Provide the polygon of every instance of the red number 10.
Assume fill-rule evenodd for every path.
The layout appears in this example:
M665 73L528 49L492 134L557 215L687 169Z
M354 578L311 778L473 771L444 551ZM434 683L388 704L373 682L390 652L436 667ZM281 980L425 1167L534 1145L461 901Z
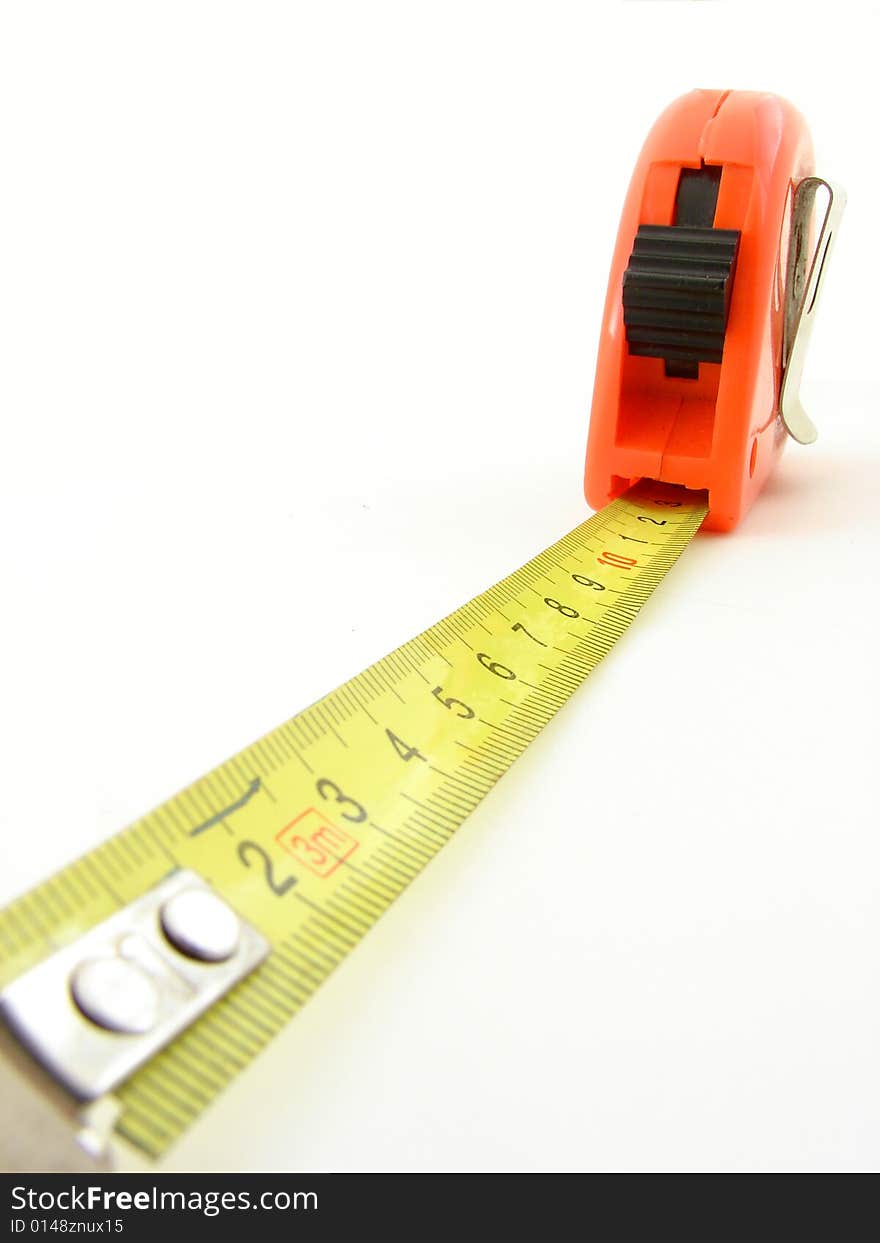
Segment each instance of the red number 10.
M597 558L600 564L610 565L622 569L631 568L637 564L637 559L612 552L606 550Z

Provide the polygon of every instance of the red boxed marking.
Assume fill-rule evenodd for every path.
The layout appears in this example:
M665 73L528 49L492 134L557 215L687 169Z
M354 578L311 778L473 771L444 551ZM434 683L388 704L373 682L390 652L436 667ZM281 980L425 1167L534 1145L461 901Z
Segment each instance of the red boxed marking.
M357 848L359 843L356 839L330 822L314 808L309 808L276 834L276 840L282 848L310 871L322 878L330 876Z

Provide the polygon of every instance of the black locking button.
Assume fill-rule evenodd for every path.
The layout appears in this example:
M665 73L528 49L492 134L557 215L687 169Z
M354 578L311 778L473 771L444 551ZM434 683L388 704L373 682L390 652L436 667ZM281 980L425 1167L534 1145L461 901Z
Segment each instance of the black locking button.
M633 249L623 280L624 325L630 354L664 358L666 375L697 379L699 362L721 363L740 237L740 231L712 227L721 173L720 167L704 166L698 170L682 169L676 200L675 225L639 225Z

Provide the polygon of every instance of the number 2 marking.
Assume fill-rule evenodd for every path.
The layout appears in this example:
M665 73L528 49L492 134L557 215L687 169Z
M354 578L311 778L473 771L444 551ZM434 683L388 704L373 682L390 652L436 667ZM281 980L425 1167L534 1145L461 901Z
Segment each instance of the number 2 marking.
M248 854L254 854L262 860L265 879L269 887L276 896L283 896L298 883L295 877L289 876L282 880L276 879L273 862L263 847L257 842L250 840L244 840L238 844L238 854L240 861L249 869L251 865L248 859Z

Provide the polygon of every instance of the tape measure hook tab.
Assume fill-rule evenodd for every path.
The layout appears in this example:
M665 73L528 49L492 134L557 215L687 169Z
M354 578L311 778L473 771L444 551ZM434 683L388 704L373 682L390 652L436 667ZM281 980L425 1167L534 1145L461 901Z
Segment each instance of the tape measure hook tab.
M845 208L846 196L841 186L812 175L800 181L794 189L786 278L786 297L780 397L780 413L787 432L801 444L811 444L817 439L817 432L800 399L800 385L819 294L823 285L831 249ZM813 249L809 251L811 225L819 191L825 191L826 203Z
M259 965L270 951L270 944L259 931L238 916L199 874L179 868L159 884L17 978L0 993L0 1013L41 1065L76 1098L89 1101L116 1087Z

